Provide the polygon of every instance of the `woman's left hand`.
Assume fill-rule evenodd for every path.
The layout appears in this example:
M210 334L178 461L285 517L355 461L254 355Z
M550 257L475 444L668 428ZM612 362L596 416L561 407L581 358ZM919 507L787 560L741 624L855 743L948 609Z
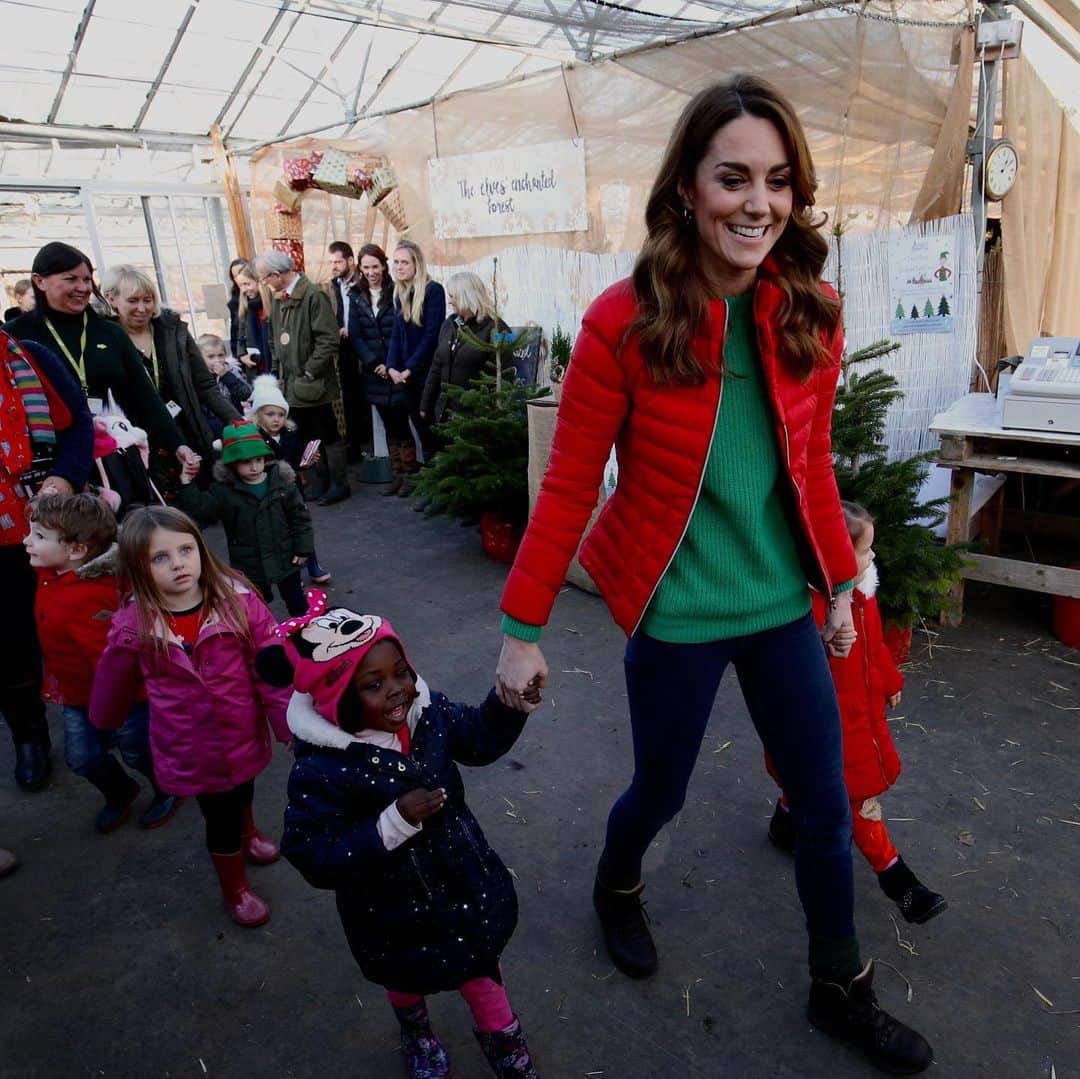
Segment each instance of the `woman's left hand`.
M180 464L186 467L197 471L201 463L201 457L187 445L182 445L176 451L175 455Z
M854 628L851 611L852 593L850 589L836 595L830 604L822 634L822 638L830 655L839 658L847 657L857 639L857 634Z
M41 495L59 495L66 496L74 494L74 490L70 482L62 477L54 475L50 475L44 480L38 493Z

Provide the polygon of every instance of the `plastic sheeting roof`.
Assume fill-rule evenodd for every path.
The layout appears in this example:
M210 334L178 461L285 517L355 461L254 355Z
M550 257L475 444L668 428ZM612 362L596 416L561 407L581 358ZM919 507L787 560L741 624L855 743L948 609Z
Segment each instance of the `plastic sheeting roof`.
M68 127L107 127L161 144L160 135L204 136L215 123L232 143L281 139L319 128L331 136L346 134L353 119L410 105L429 98L530 73L571 60L586 60L663 40L717 30L729 24L840 5L786 0L355 0L13 0L0 0L2 24L19 44L0 61L1 108L8 120ZM849 10L943 22L968 18L967 0L915 1L848 5Z

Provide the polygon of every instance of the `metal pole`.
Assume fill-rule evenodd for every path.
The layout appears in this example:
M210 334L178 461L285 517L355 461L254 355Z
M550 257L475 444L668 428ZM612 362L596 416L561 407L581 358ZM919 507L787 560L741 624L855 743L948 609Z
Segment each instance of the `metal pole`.
M80 188L80 194L89 237L95 263L100 270L104 265L104 253L97 221L96 212L93 205L92 196L85 188Z
M151 209L149 196L141 196L140 201L142 206L144 219L162 306L168 306L169 302L166 278L164 272Z
M192 334L197 335L199 331L196 319L196 311L183 255L183 246L180 236L173 204L173 196L167 196L167 201L173 232L185 293L189 307L189 317Z

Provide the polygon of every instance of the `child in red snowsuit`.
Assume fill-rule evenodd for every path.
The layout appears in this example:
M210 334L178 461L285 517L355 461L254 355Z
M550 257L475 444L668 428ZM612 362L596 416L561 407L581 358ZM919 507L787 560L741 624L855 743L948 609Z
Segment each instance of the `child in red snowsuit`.
M868 511L855 503L841 502L855 551L859 574L854 587L852 610L857 638L847 658L830 657L829 662L837 693L843 729L845 781L852 807L853 840L873 868L883 891L896 903L907 922L924 923L946 909L946 900L922 884L901 858L885 827L878 796L893 785L902 767L887 725L886 706L893 708L900 703L903 679L884 642L883 625L875 596L878 580L873 558L874 522ZM781 849L793 850L795 837L791 818L782 792L769 827L769 839ZM819 624L825 622L825 598L814 592L814 614Z

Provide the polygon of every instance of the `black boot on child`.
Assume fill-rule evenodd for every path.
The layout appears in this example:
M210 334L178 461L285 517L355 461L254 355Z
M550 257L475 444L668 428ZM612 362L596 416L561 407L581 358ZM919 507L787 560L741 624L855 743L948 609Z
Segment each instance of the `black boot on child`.
M487 1032L473 1031L487 1060L498 1079L540 1079L533 1064L520 1021L516 1015L510 1028L502 1031Z
M89 782L105 796L106 803L96 816L95 829L101 834L110 834L122 825L140 791L140 785L129 776L112 756L106 754L97 765L85 775Z
M908 1075L921 1073L933 1062L933 1050L925 1038L881 1009L872 988L874 965L872 959L846 987L815 978L811 985L807 1014L812 1025L833 1036L843 1038L861 1049L876 1067L889 1074Z
M895 902L907 923L923 924L947 909L947 900L941 895L934 892L921 883L911 870L907 867L902 858L898 858L896 862L887 869L877 874L880 886L887 896Z
M608 953L618 969L630 977L641 978L653 974L658 966L658 956L648 925L648 918L640 897L644 887L641 883L631 889L623 891L608 887L597 877L594 887L593 902L601 924Z
M447 1053L432 1029L425 1001L421 1000L406 1009L393 1006L401 1027L401 1045L406 1058L409 1079L447 1079L450 1074L450 1062Z

